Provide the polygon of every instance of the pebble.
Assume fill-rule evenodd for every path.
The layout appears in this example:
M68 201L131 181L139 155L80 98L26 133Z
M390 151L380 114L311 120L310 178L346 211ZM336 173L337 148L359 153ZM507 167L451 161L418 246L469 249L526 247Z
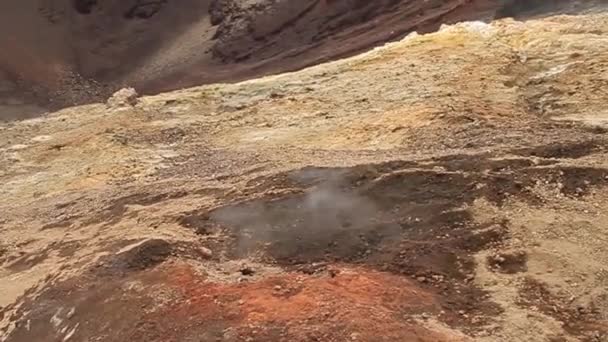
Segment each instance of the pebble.
M68 313L67 313L66 317L69 319L70 319L75 315L76 309L74 306L73 309L72 307Z
M440 282L442 282L444 279L445 278L441 275L434 275L432 276L433 280Z
M206 258L211 258L213 255L212 251L209 249L205 247L200 247L199 250L200 255Z

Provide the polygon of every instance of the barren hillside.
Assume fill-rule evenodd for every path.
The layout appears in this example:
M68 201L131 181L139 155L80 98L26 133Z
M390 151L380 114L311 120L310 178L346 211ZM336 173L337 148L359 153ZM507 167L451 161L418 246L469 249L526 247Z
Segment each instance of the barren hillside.
M133 86L141 93L151 94L214 82L230 82L297 69L357 53L391 40L399 39L413 31L421 33L435 31L441 24L473 19L488 20L502 16L526 17L553 12L581 11L603 1L442 0L424 1L400 0L361 1L353 0L207 0L155 1L127 0L26 0L22 1L3 1L0 5L0 28L4 33L0 39L0 120L35 116L46 111L73 105L99 101L123 86Z
M608 341L608 92L608 15L597 6L583 11L565 6L531 10L535 20L502 19L489 24L478 21L456 24L428 34L415 34L356 56L292 72L230 84L212 84L138 98L136 105L114 101L68 108L28 120L1 123L0 127L0 342L69 341ZM548 11L574 11L577 15L547 15ZM227 61L242 53L228 48ZM254 53L273 54L265 48Z

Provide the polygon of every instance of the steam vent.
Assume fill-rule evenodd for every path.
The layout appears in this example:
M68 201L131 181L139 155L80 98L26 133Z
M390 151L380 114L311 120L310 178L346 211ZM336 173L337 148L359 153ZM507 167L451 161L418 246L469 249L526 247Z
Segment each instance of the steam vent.
M0 342L310 342L418 342L457 341L608 342L608 1L511 0L0 0Z

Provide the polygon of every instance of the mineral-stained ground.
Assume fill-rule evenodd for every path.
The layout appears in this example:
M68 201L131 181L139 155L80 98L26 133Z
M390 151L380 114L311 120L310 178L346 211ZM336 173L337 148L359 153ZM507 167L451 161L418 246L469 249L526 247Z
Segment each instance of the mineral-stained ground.
M595 7L575 12L568 7L524 21L507 18L487 23L476 21L446 26L431 34L415 34L358 55L292 72L230 84L211 84L138 98L136 105L99 103L68 108L34 118L0 123L0 342L61 341L529 341L608 341L608 14ZM212 51L239 74L245 60L259 54L272 60L277 50L296 54L290 47L273 47L293 40L264 38L251 45L216 41ZM173 1L150 1L148 6L123 13L128 19L143 20L157 7ZM340 38L333 38L334 47L324 39L315 50L316 61L324 59L320 51L343 54ZM508 17L527 9L522 1L491 16ZM115 2L91 1L79 4L80 15L95 15L95 5ZM378 25L399 20L398 11L388 11ZM385 1L392 8L408 7L407 1ZM239 30L238 24L219 24L224 30ZM323 24L337 26L339 16ZM44 77L32 64L33 77ZM419 2L444 7L441 1ZM300 67L314 60L297 59ZM41 70L53 65L50 56ZM64 17L48 15L58 23ZM256 39L255 33L239 39ZM290 32L302 32L296 24Z

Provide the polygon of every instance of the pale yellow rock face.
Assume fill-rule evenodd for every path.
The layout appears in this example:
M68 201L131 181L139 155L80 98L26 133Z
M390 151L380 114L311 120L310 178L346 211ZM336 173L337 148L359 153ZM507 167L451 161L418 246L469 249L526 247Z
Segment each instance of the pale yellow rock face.
M304 167L360 169L365 178L350 185L363 192L401 174L401 183L389 183L384 193L407 182L407 192L420 194L400 204L398 210L411 206L402 220L429 223L446 208L432 205L463 196L467 198L449 210L467 211L466 228L500 223L506 232L499 242L472 248L452 247L473 263L464 280L431 267L402 275L415 285L424 277L419 289L435 306L423 317L419 311L383 307L379 309L389 322L399 312L412 320L407 326L422 329L421 340L530 341L605 341L608 337L608 75L608 14L551 17L522 23L507 19L488 24L479 22L461 23L427 35L414 35L361 55L296 72L233 84L217 84L140 98L134 107L109 108L105 103L71 108L39 118L0 125L0 308L5 341L33 341L45 331L30 301L58 283L87 275L85 282L92 282L89 269L105 257L125 253L121 248L143 239L161 239L175 246L205 245L218 259L200 261L178 247L165 262L140 272L169 272L162 267L190 267L212 279L218 268L227 270L242 259L260 270L260 277L290 277L293 269L256 255L231 257L220 235L199 235L182 220L192 212L208 212L237 202L286 196L311 191L307 186L290 184L286 176ZM434 276L447 277L449 285L479 289L479 301L487 302L483 309L475 307L475 296L467 297L471 308L445 305L441 285L426 282ZM381 274L398 273L390 262L379 256L350 264L351 259L320 260L349 274L359 267L370 267ZM105 335L79 320L78 310L71 326L49 323L58 338L81 340ZM249 297L243 293L239 321L225 319L242 336L253 336L253 341L274 340L242 328L270 316L248 314ZM129 279L154 292L162 281L137 274ZM460 233L439 233L425 242L442 250L442 241ZM373 336L353 330L354 325L345 328L349 336L371 341ZM396 333L405 329L398 320L390 328L393 340L409 336ZM158 303L158 313L174 301L173 293ZM385 285L389 294L399 281L390 278ZM422 182L413 176L430 172L434 174ZM342 335L331 335L322 341L342 341ZM303 286L322 286L306 278ZM390 240L402 245L413 238ZM379 259L389 266L374 269ZM525 263L514 256L518 253L525 254ZM300 305L312 295L289 305ZM461 188L450 188L456 182L462 182Z

